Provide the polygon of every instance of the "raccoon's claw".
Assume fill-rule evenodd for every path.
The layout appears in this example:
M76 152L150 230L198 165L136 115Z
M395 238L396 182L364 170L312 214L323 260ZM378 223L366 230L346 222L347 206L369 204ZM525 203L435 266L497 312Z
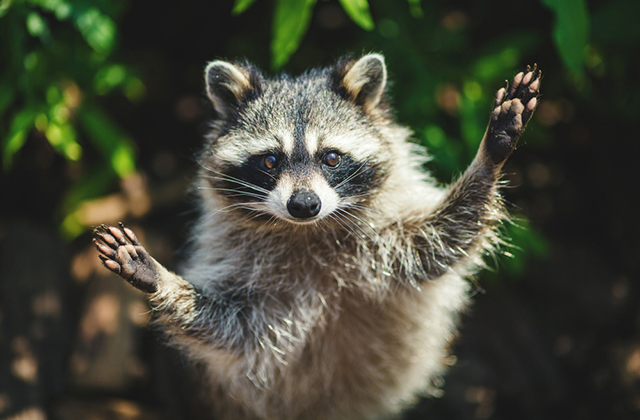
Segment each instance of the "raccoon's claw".
M516 75L510 88L508 83L495 94L494 109L491 115L486 142L486 149L490 158L494 164L502 163L512 152L527 123L535 110L539 93L541 77L541 72L535 63L533 67L527 66L526 72L521 72Z
M106 268L122 277L139 290L149 293L154 293L157 289L155 264L132 230L120 223L118 227L102 225L95 228L93 241L99 253L99 256Z

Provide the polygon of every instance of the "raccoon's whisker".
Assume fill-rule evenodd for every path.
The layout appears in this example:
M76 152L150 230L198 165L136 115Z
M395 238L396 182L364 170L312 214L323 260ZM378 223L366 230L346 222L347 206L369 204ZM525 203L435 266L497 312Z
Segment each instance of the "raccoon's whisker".
M317 235L318 233L318 221L312 222L309 226L313 235ZM308 248L308 244L307 242L307 246Z
M264 215L266 215L269 213L263 210L249 209L247 210L251 210L255 213L253 215L249 217L247 214L246 220L253 220Z
M271 174L266 171L262 170L260 170L260 172L268 176L274 180L274 181L278 181L276 180L278 179Z
M264 199L268 198L266 194L258 194L253 192L249 192L241 190L235 189L226 188L212 187L198 187L198 189L205 190L212 190L219 191L232 192L238 194L235 196L248 196L254 198L260 199Z
M204 220L212 219L215 215L229 211L234 208L243 208L249 210L253 212L259 212L264 210L260 210L253 208L247 206L252 205L262 205L262 202L243 202L239 203L234 203L215 210L209 213Z
M315 234L321 234L327 231L328 225L327 221L324 219L320 219L315 222L312 226L312 228Z
M348 215L344 215L344 219L351 227L350 231L352 235L362 239L367 239L372 242L375 242L375 238L369 232L364 229L357 223L349 218Z
M344 216L345 220L349 221L351 225L359 230L363 236L369 238L372 242L380 238L379 235L371 225L366 223L366 222L352 213L343 208L344 209L339 209L335 212ZM365 226L369 229L364 229L363 226ZM373 232L374 236L371 235Z
M346 203L346 205L342 208L347 209L353 209L363 211L367 211L369 210L374 211L376 210L363 205L356 201L357 202Z
M353 179L354 178L362 173L368 164L370 160L366 160L351 174L336 186L337 189Z
M256 212L264 212L264 210L259 210L249 206L252 204L255 204L253 203L243 203L237 208L239 208Z
M356 231L351 226L353 223L344 216L343 216L337 212L329 215L328 217L332 219L346 231L350 234L356 236L358 236Z
M209 179L216 179L228 181L233 182L238 184L255 190L267 194L270 192L265 189L254 184L252 184L237 178L205 166L200 162L198 162L202 168L211 173L217 176L209 176Z
M250 190L252 190L263 195L264 196L268 196L269 191L263 189L249 183L241 182L237 180L226 179L222 178L209 178L212 179L221 179L230 182L238 184L239 186L243 186ZM231 191L240 192L244 194L248 194L248 192L236 189L217 187L199 187L199 189L210 189L223 191L228 190L226 191Z
M346 183L350 181L357 176L360 175L362 168L364 168L368 161L365 161L353 173L344 179L335 186L336 191L337 190L343 187Z
M205 165L199 160L197 162L201 168L208 172L218 175L222 176L227 177L228 175L209 167Z
M380 210L361 205L357 203L351 203L344 207L344 209L349 210L354 210L362 214L371 213L379 215L383 217L388 220L390 219L389 215ZM390 220L397 221L394 217ZM364 223L370 226L370 224Z
M271 227L272 228L276 226L278 221L278 219L276 216L272 215L270 215L269 219L265 222L264 227L265 230ZM270 213L264 212L262 214L268 214ZM255 218L260 216L258 215L257 215L253 217ZM253 219L254 218L250 219L253 220Z
M270 192L265 189L254 184L252 184L237 178L222 174L219 174L222 176L209 176L208 179L228 181L248 188L262 193L266 195Z
M372 222L368 222L363 219L355 214L351 211L347 211L352 208L356 209L360 209L363 211L371 211L371 209L367 207L363 207L353 203L353 206L349 206L343 209L345 215L355 220L354 224L364 230L363 226L365 226L369 232L373 233L377 239L381 239L380 235L376 229L374 224ZM378 212L381 214L383 212Z
M348 197L351 199L359 199L375 195L375 192L371 191L367 191L369 192L364 192L360 194L355 194Z
M351 203L347 203L340 209L348 213L352 213L353 209L354 210L360 213L364 213L371 212L380 214L384 214L383 213L362 205L357 202L353 202Z
M346 202L345 209L354 209L364 213L373 213L381 216L388 221L391 221L397 224L402 224L401 220L396 217L386 213L380 209L372 208L371 206L367 206L360 204L362 201L359 202L355 202L347 203ZM371 195L374 193L367 193L351 197L364 197L367 195Z
M264 211L265 210L260 210L249 206L254 205L259 205L263 203L259 202L243 202L241 203L236 203L223 207L219 209L214 212L215 214L228 211L234 208L239 208L256 212L260 211Z
M335 189L337 190L343 186L357 176L364 172L364 170L369 162L369 160L366 160L359 166L357 170L336 185Z
M245 215L242 219L244 221L251 221L255 219L269 214L267 211L249 207L242 207L242 208L251 212L251 213ZM265 224L269 224L273 218L273 216L271 216L271 218ZM258 230L260 229L259 227Z

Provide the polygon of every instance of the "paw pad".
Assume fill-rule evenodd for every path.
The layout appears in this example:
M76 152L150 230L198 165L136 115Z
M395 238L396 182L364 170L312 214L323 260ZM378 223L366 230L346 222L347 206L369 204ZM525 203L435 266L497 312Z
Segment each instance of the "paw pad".
M145 249L140 243L134 232L120 223L118 227L102 225L94 229L94 237L93 241L106 268L122 277L135 287L144 292L151 293L156 292L156 271L155 264Z
M535 110L539 93L541 77L541 72L535 64L532 69L529 65L525 72L521 72L516 75L510 88L508 83L495 94L494 109L491 115L486 146L490 158L496 164L503 162L511 153L515 147L520 136Z

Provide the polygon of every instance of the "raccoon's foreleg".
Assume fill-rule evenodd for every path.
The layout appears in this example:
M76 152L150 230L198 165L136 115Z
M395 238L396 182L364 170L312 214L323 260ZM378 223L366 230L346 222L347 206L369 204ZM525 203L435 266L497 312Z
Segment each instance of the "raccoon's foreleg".
M176 339L187 338L209 343L214 340L218 346L235 347L254 344L257 332L264 332L273 320L265 318L263 323L248 325L249 313L255 308L245 294L226 289L212 288L206 294L189 282L167 269L149 255L132 230L120 223L119 227L102 225L94 229L94 242L105 267L117 274L138 289L146 293L157 314L157 321L164 325L165 332Z
M104 266L124 279L137 289L149 294L156 305L163 306L163 311L174 314L176 319L186 322L194 318L194 309L201 299L201 294L193 285L167 269L150 256L146 250L141 244L133 231L120 223L119 227L102 225L94 229L94 242Z
M506 87L499 90L496 95L488 127L474 161L461 177L451 187L444 201L420 228L420 233L414 236L413 241L422 266L429 280L440 276L464 257L468 256L472 249L486 245L495 228L504 217L501 200L498 194L497 183L502 166L515 147L519 138L535 109L539 92L541 72L535 66L516 75L510 89Z

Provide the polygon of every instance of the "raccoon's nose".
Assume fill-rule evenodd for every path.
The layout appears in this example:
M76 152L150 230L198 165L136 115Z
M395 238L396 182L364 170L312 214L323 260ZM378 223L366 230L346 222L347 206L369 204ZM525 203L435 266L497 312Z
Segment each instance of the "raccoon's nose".
M289 199L287 203L287 208L289 212L294 218L301 219L307 219L315 216L320 212L321 206L321 200L314 192L306 190L301 190L293 193L293 194Z

